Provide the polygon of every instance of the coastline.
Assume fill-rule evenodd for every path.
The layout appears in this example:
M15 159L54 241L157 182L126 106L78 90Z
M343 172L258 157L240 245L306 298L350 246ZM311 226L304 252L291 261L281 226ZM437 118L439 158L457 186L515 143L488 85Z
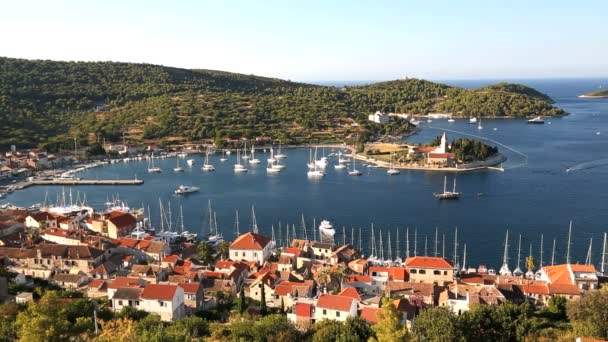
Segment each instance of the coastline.
M583 95L585 94L577 96L577 98L597 99L608 99L608 95Z
M498 154L485 161L458 165L455 167L439 167L415 165L402 165L397 164L391 166L395 169L406 170L427 171L456 172L464 172L484 170L493 170L504 171L503 167L496 167L508 159L507 157L499 153ZM371 158L368 156L361 155L355 153L354 156L356 160L383 168L389 168L389 163Z

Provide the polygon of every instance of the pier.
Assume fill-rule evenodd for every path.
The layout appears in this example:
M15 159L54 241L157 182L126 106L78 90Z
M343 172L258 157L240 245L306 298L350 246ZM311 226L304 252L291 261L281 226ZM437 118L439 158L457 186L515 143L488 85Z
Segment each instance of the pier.
M142 185L145 181L136 179L132 180L108 180L86 179L62 179L40 180L34 180L30 181L26 181L14 184L15 190L24 189L34 185Z

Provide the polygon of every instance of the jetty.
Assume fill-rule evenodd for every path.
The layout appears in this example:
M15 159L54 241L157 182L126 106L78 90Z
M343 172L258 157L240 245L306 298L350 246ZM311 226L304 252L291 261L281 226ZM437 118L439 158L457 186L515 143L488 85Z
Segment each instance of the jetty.
M91 185L140 185L145 184L143 180L136 179L132 180L109 180L87 179L61 179L43 179L36 179L29 181L24 181L13 185L16 190L27 188L34 185Z

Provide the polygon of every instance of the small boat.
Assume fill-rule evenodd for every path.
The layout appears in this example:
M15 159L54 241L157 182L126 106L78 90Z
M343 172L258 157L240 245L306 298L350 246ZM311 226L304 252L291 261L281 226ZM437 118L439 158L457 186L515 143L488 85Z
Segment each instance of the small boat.
M226 150L223 151L223 155L220 159L220 162L224 162L227 161L226 154Z
M273 163L272 163L271 167L275 169L281 170L285 168L286 166L287 165L280 164L280 159L278 159Z
M387 174L393 176L391 175L396 175L400 173L401 172L397 169L394 169L393 166L392 162L393 158L393 154L392 152L390 158L390 163L388 171L387 169Z
M234 166L234 171L238 173L241 173L248 172L248 169L241 164L240 150L237 150L237 161L235 165Z
M310 170L307 172L307 176L312 178L321 177L325 176L325 173L323 171L314 169L315 170Z
M351 170L347 173L352 176L360 176L363 174L358 170L356 169L355 164L355 160L354 155L353 153L352 164L352 170Z
M455 122L455 120L451 118L450 117L447 121L451 123Z
M270 161L267 166L267 173L277 173L282 171L282 168L277 168L273 166L275 166L274 163L270 163Z
M343 158L342 159L342 154L340 150L338 153L338 163L343 164L347 164L351 161L349 159Z
M226 155L231 155L231 151L230 150L226 150L228 151L225 151Z
M183 172L184 170L181 166L180 168L179 161L179 157L176 158L177 164L175 168L174 167L174 172Z
M468 122L470 123L468 124L473 124L477 123L477 118L475 117L471 117Z
M432 123L432 119L429 118L429 120L428 118L426 122L428 123Z
M194 165L195 161L194 159L188 159L187 162L188 165L190 166Z
M255 157L255 149L253 145L252 144L251 153L251 158L249 159L249 163L252 164L260 164L260 160L256 158Z
M346 165L342 164L335 164L334 167L335 170L342 170L346 168Z
M200 188L192 186L180 185L174 192L174 193L179 195L181 194L185 194L197 192L201 189Z
M281 142L279 142L279 145L278 152L275 156L276 159L283 159L287 158L287 155L282 153L281 148Z
M544 119L541 117L539 116L528 120L527 121L528 124L544 124Z
M203 163L202 170L205 171L215 171L215 169L213 165L209 163L209 153L206 153L204 164Z
M481 120L480 118L478 124L477 128L478 130L482 130L483 128L483 126L481 124Z
M153 153L150 159L148 170L148 173L158 173L162 172L162 169L159 168L154 165L154 156Z
M328 220L322 220L319 227L319 230L321 234L329 236L334 236L335 234L335 230L331 224Z
M245 160L248 160L250 158L247 154L247 147L246 142L245 142L242 155L241 158Z
M442 193L434 193L434 197L441 200L448 199L458 199L460 195L460 193L456 191L456 180L454 177L454 181L453 190L451 191L447 191L447 176L445 176L444 179L444 188Z
M272 147L270 149L270 158L267 159L267 162L270 163L274 163L276 159L275 159L274 155L274 151Z

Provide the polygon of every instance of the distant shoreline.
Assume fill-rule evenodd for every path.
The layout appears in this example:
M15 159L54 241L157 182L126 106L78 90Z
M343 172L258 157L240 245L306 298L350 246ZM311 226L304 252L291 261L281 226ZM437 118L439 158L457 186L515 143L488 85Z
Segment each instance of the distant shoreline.
M585 94L577 96L579 98L599 99L608 99L608 95L583 95Z

